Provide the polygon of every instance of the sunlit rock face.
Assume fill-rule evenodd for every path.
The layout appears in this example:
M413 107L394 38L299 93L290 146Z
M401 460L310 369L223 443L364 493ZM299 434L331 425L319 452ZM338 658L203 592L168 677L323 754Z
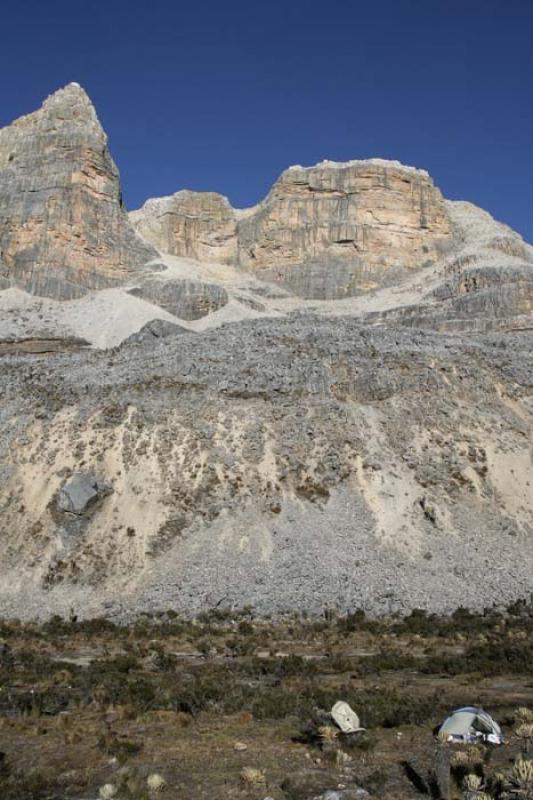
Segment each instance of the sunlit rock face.
M148 241L164 252L174 255L200 260L227 264L236 262L237 256L237 230L236 215L227 198L213 192L195 192L183 190L169 197L151 199L139 210L131 213L130 217L138 232Z
M408 270L424 266L435 261L449 245L451 232L450 222L442 196L427 173L395 162L373 159L343 163L325 162L311 168L291 167L281 175L264 201L252 209L233 211L225 197L211 193L179 192L172 197L149 201L142 209L132 214L132 220L142 236L162 250L203 260L231 263L256 272L259 277L282 284L299 296L323 299L335 299L356 294L390 282Z
M142 242L135 232L122 205L118 171L108 151L107 140L90 100L78 84L70 84L49 97L38 111L20 118L0 131L0 287L19 286L35 294L61 299L77 298L89 289L105 288L121 282L156 254L152 247Z
M239 227L240 263L289 285L295 293L304 296L333 298L347 296L385 284L405 270L419 268L435 260L450 240L450 224L442 196L426 172L402 166L397 162L370 160L342 163L324 162L312 168L291 167L282 174L266 199L253 214L243 219Z

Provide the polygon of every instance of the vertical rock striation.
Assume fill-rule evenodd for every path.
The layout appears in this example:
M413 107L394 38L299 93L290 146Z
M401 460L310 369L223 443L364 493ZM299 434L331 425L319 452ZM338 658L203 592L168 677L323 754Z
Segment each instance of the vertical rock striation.
M90 289L98 289L118 284L157 254L153 248L142 241L135 232L122 205L118 171L107 149L107 139L88 96L78 84L72 83L50 96L39 110L17 120L0 131L0 287L16 285L36 294L61 299L78 297Z
M323 162L313 167L291 167L281 175L264 201L252 209L234 211L224 197L211 193L179 192L172 197L148 201L143 208L131 215L134 225L144 238L163 251L204 260L235 264L257 273L260 278L282 284L300 296L323 299L335 299L352 295L392 282L403 272L434 262L451 241L451 224L442 196L427 173L395 162L373 159L343 163Z
M137 230L147 241L152 243L159 249L169 254L198 260L230 264L237 260L237 224L235 212L226 197L213 192L197 192L182 190L169 197L148 200L142 208L130 213L130 218Z
M325 162L309 168L291 167L282 174L263 203L241 220L239 227L239 260L244 267L256 270L265 278L288 284L295 293L305 297L341 297L371 289L389 282L403 270L417 268L435 261L450 238L450 224L442 196L427 173L395 162L374 159L344 163ZM328 272L333 273L328 285L323 283Z

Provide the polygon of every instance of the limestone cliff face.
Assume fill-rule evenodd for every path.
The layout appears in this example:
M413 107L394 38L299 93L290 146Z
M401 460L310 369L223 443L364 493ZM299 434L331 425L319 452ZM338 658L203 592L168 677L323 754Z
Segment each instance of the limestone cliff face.
M416 327L425 327L450 332L476 331L481 333L530 329L533 312L533 247L525 242L519 234L507 226L493 219L489 213L465 201L445 201L454 231L455 248L432 269L428 270L407 303L398 302L395 308L373 315L377 319L395 321Z
M450 226L442 196L426 172L403 166L396 162L369 160L344 163L326 162L310 168L292 167L283 173L256 212L243 219L239 227L240 261L245 266L260 269L295 265L318 259L327 262L357 260L365 277L360 282L360 288L371 288L388 269L418 267L437 258L439 244L450 235Z
M165 252L174 255L192 258L197 260L231 264L237 260L237 232L236 215L227 198L213 192L194 192L183 190L169 197L148 200L141 209L130 214L130 218L137 230L146 240Z
M0 287L16 285L40 295L63 299L80 296L87 290L107 287L119 283L157 253L137 236L122 205L118 171L107 149L107 139L89 99L79 85L71 84L49 97L38 111L18 119L0 132Z
M149 202L131 217L136 228L149 241L162 250L205 260L233 263L257 272L259 277L286 285L299 296L326 299L335 299L356 294L390 282L405 270L417 268L435 261L451 239L451 225L442 196L427 173L395 162L373 159L345 163L325 162L309 168L291 167L282 174L265 200L253 209L233 212L225 197L208 193L179 192L172 197Z

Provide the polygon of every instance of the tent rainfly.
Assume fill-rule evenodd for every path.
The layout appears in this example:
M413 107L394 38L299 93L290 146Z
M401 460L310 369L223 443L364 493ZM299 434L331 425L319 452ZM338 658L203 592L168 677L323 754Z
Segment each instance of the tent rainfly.
M484 742L501 745L504 741L501 729L497 722L483 709L474 707L463 707L454 711L443 723L438 730L437 737L443 741L465 743Z

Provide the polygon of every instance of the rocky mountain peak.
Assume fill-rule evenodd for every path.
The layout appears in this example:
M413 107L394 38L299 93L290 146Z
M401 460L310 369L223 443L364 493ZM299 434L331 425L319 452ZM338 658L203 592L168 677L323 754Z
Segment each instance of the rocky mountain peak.
M187 190L181 190L170 196L148 200L141 209L130 213L130 218L136 229L143 238L165 253L206 261L233 264L238 262L237 227L236 213L226 197L214 192L198 192Z
M326 159L313 165L304 166L300 165L292 165L288 167L282 175L292 172L298 171L305 172L312 172L318 170L349 170L354 171L359 169L366 170L370 168L381 168L385 170L390 170L394 169L405 172L417 174L425 178L431 177L427 171L417 167L406 165L397 160L386 159L374 157L366 159L353 159L342 162Z
M80 296L88 290L116 285L156 255L156 251L139 240L122 206L119 174L107 148L107 139L90 100L79 84L72 83L48 97L39 110L22 117L0 131L0 288L15 285L37 294L62 299Z
M95 111L92 102L84 88L78 82L71 82L60 88L47 97L43 103L42 110L49 110L63 106L74 106L78 109L82 107Z
M41 133L53 133L57 131L58 126L67 124L79 127L84 136L99 135L105 142L107 138L99 120L94 106L84 89L77 83L71 83L54 92L45 99L39 109L21 117L14 121L9 128L23 130L27 132L34 129L39 129Z

